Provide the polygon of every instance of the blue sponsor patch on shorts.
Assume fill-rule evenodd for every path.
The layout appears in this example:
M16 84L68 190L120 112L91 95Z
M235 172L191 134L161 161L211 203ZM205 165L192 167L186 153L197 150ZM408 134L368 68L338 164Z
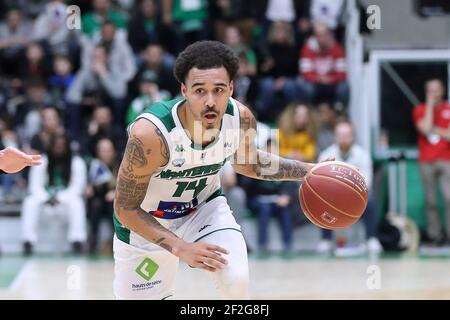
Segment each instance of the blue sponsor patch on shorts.
M198 199L194 198L191 202L174 202L170 201L168 202L164 201L160 201L157 210L149 212L149 213L158 218L167 219L174 219L182 217L187 215L197 210L196 207L198 204Z

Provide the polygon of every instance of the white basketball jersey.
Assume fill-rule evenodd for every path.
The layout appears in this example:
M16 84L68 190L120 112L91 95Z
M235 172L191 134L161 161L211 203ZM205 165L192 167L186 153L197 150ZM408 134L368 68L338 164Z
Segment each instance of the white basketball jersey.
M176 219L190 214L194 214L200 204L207 202L214 198L223 194L221 189L219 172L223 165L231 158L238 148L240 127L239 111L235 100L230 98L226 111L221 121L220 133L214 141L203 147L194 144L183 127L178 116L178 107L186 100L182 98L153 104L137 117L135 121L143 118L153 123L162 133L168 144L170 156L168 163L163 167L159 168L151 177L144 200L141 204L141 208L155 217L165 219ZM118 238L126 243L130 243L130 231L121 225L114 216L115 227Z

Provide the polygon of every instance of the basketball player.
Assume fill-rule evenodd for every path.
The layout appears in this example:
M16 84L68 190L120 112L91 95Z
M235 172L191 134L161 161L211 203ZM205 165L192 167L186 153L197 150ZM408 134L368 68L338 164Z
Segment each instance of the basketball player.
M175 63L174 73L181 86L182 98L150 105L129 127L129 136L125 153L119 170L115 201L115 228L114 247L115 269L114 292L117 299L165 299L173 295L177 268L180 258L191 267L209 271L222 299L244 299L248 297L249 276L246 244L224 196L221 192L219 170L227 160L231 160L236 172L253 178L269 180L298 180L303 178L314 165L282 158L256 149L254 136L256 125L255 118L248 108L231 97L233 92L233 79L238 70L238 59L228 47L217 41L201 41L188 46L178 57Z
M11 147L8 147L0 151L0 172L7 173L13 173L17 172L21 170L27 166L37 166L41 164L41 155L29 155L15 148Z

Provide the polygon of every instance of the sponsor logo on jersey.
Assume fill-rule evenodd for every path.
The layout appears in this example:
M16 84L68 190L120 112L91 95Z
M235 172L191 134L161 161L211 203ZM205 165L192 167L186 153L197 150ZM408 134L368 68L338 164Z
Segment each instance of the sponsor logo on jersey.
M191 202L172 202L160 201L157 210L150 212L154 216L159 218L168 219L174 219L182 217L191 213L197 210L196 207L198 204L198 199L194 198Z
M175 151L178 152L184 152L185 150L182 144L177 144L179 145L176 145Z
M149 258L147 256L139 265L135 270L137 274L141 276L144 280L149 281L155 274L159 268L159 265Z
M172 165L176 167L180 167L185 163L185 159L183 158L177 158L179 159L175 159L172 161Z
M151 289L157 285L161 284L162 280L156 280L150 281L154 276L159 269L159 265L150 258L146 257L138 266L134 271L147 282L141 283L132 283L131 286L132 291L135 291Z
M168 179L193 178L197 178L217 174L220 170L223 165L226 161L225 159L223 162L216 164L201 166L196 167L180 171L174 171L169 169L160 172L156 177L163 179Z
M143 283L136 283L138 284L133 283L132 286L132 291L138 291L142 290L151 289L155 286L161 284L162 281L161 280L157 280L155 281Z

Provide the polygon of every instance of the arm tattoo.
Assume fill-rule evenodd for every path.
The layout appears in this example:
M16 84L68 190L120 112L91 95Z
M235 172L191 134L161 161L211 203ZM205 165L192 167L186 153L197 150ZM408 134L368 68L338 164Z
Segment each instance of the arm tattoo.
M257 126L255 118L252 113L247 110L243 110L240 114L240 128L244 134L242 143L246 146L244 151L248 158L242 158L242 154L235 153L234 160L234 165L242 168L246 175L265 180L300 180L308 173L308 165L299 161L282 158L276 155L261 150L257 150L254 141ZM254 130L252 135L247 134L250 130Z
M303 178L308 172L308 168L306 164L299 161L282 158L272 154L262 151L258 151L258 164L253 166L255 175L259 178L266 180L298 180ZM276 168L271 168L274 163Z
M167 240L163 237L159 239L154 243L160 246L170 252L172 252L172 247L168 244L162 241Z
M152 215L141 209L141 204L147 194L148 184L152 174L145 172L145 168L148 164L147 156L152 153L152 149L144 149L145 145L138 137L133 135L129 138L123 161L118 176L118 180L116 188L116 196L114 204L115 212L118 217L122 215L125 218L130 217L135 220L130 220L135 226L135 231L148 240L171 252L172 252L172 246L166 242L170 239L177 236L162 226ZM168 149L167 144L160 130L156 129L161 145L160 149L161 155L168 159ZM144 223L136 224L136 219Z
M256 130L256 126L257 126L255 117L250 112L246 111L241 113L240 116L240 129L245 130L247 130L251 128Z
M133 136L128 141L125 153L128 164L126 169L130 172L133 172L133 167L141 168L147 165L148 161L145 154L142 141L138 138Z
M120 215L120 209L133 210L137 209L142 201L145 197L147 189L148 181L142 182L137 181L139 176L132 173L135 168L140 168L147 165L148 161L144 152L143 142L139 138L132 136L129 140L125 152L124 161L124 165L122 169L119 173L118 181L116 187L117 191L115 200L118 213Z
M140 204L145 197L147 191L147 187L148 183L137 183L136 180L131 179L124 175L119 174L118 185L117 183L116 204L117 208L120 209L122 208L126 210L134 210L139 208ZM117 212L120 213L120 210Z
M169 152L169 148L165 138L164 137L161 131L157 128L156 127L156 132L159 138L160 146L160 152L163 157L166 161L168 161L170 156Z
M240 110L240 147L237 152L234 153L233 160L233 165L238 167L244 168L250 163L256 163L256 148L254 142L256 138L256 129L257 125L256 120L252 113L248 109Z
M166 234L174 234L162 226L155 218L144 211L139 209L138 214L139 218L147 225L151 227L152 230L156 230L160 232L162 232ZM156 244L170 252L172 252L172 246L164 242L167 239L164 237L160 237L157 239L155 238L150 240Z

